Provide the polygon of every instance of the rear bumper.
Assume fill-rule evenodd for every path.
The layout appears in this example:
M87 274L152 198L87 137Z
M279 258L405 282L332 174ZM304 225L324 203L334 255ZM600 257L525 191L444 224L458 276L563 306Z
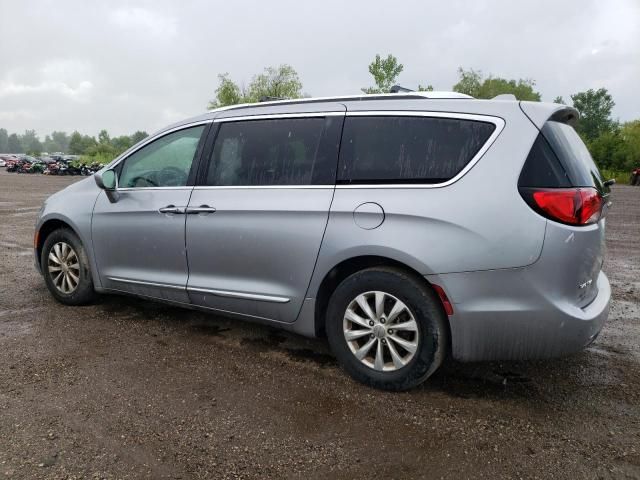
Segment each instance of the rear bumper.
M604 273L600 272L597 278L598 294L588 306L580 308L563 298L547 284L542 283L526 268L460 273L427 276L427 280L442 286L453 303L454 314L449 317L451 330L453 358L462 361L506 360L520 360L557 357L577 352L591 343L599 333L608 316L611 293L609 281Z

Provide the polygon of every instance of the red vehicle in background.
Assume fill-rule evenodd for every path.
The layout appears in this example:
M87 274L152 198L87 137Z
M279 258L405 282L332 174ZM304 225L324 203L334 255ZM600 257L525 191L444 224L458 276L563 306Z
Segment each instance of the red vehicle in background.
M12 163L13 163L17 162L19 158L15 155L9 154L0 154L0 167L7 167Z
M4 160L7 171L12 172L10 171L15 171L16 166L19 162L19 158L15 156L2 156L1 159Z
M637 169L632 170L630 178L630 185L640 185L640 168L635 168Z

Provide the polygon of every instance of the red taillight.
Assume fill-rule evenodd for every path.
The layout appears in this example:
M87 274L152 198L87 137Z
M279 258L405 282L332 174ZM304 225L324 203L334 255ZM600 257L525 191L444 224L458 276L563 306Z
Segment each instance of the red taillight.
M540 212L549 218L570 225L586 225L595 223L599 220L603 204L603 198L595 188L569 188L567 189L533 189L532 196L533 201Z

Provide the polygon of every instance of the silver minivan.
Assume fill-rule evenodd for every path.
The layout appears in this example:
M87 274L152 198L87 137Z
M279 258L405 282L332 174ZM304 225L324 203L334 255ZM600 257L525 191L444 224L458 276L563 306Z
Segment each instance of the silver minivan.
M477 100L460 94L441 92L407 93L293 100L226 107L170 126L139 143L92 177L71 185L47 199L39 215L34 238L36 262L52 295L67 306L91 302L97 293L123 293L260 322L309 336L325 335L341 365L357 380L378 388L400 390L419 384L435 371L447 355L465 361L551 357L578 351L595 339L608 315L611 287L602 269L608 188L572 125L579 119L576 110L559 104L521 102L508 98Z

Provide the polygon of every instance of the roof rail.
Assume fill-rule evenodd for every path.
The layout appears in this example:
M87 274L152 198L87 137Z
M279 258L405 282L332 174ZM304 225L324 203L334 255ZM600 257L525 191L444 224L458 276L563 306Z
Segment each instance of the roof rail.
M284 105L308 103L355 101L392 100L427 99L471 99L475 98L465 94L456 92L438 91L409 91L407 92L377 94L361 94L341 96L325 97L309 97L293 99L279 99L273 100L267 97L263 97L258 103L247 103L225 106L215 110L236 110L258 106L277 105Z
M395 85L390 88L389 93L397 93L404 92L402 93L409 92L414 92L414 90L403 87L399 85Z
M261 103L274 101L278 101L291 100L291 99L281 97L269 96L264 95L259 98L259 102Z

